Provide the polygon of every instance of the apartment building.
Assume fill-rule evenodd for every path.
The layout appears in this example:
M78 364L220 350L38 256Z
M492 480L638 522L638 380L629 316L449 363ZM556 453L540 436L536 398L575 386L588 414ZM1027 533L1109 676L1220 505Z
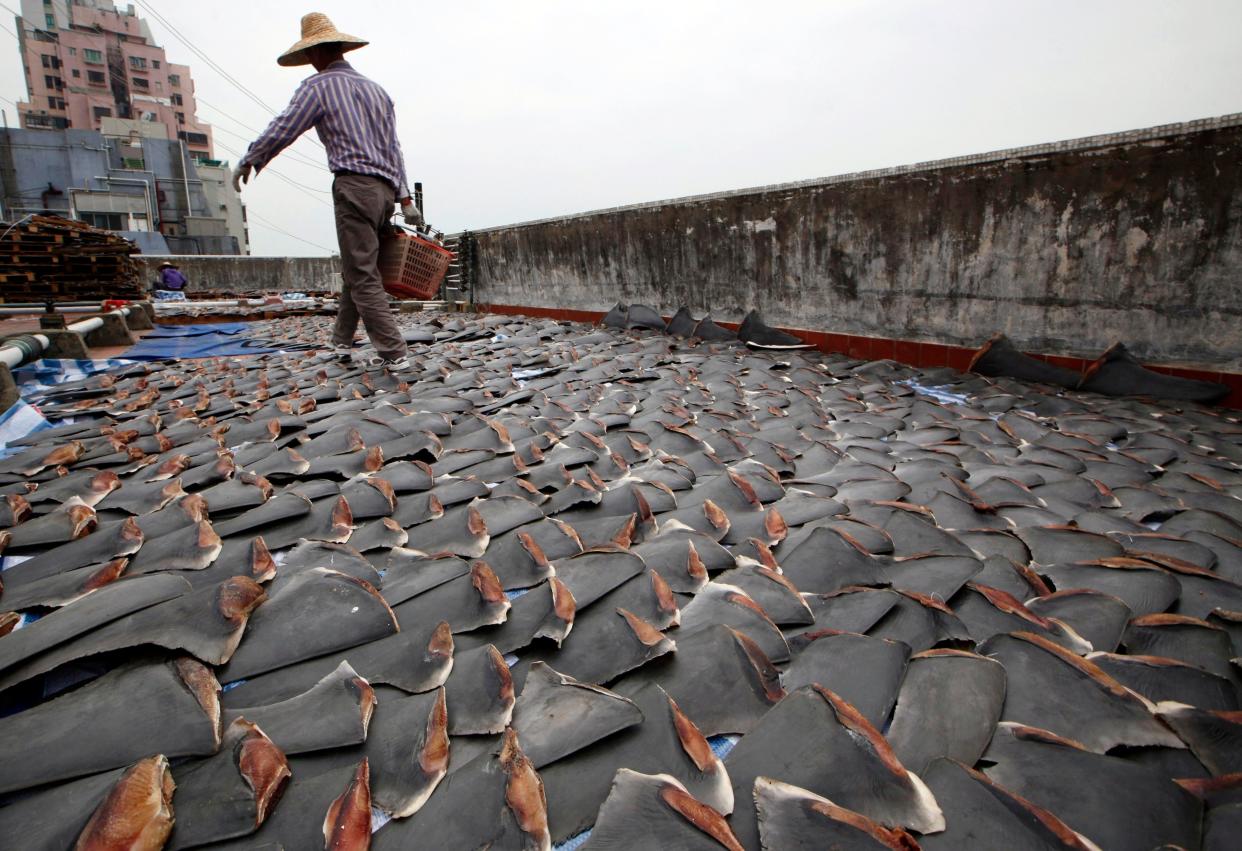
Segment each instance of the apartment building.
M101 130L106 118L156 123L168 129L167 137L183 143L191 157L209 160L214 159L212 128L198 119L193 80L188 66L169 62L164 48L156 44L147 21L137 16L133 4L122 11L106 0L21 0L21 15L16 22L27 87L27 100L18 103L19 122L22 128L56 130L72 129Z
M22 0L16 23L27 86L27 100L18 103L20 128L0 132L0 215L10 222L30 213L53 212L126 234L149 253L249 254L245 207L232 187L230 166L215 158L211 126L199 120L190 67L169 62L144 19L138 17L132 4L122 11L106 0Z

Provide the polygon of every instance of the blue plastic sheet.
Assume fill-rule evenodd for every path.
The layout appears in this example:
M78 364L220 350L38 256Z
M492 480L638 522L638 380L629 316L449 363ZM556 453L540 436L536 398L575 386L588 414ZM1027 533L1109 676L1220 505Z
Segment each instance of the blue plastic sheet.
M9 442L26 436L31 433L48 429L53 427L36 408L23 400L20 400L0 415L0 457L6 457L21 452L25 447L8 447Z
M72 381L77 381L95 374L116 370L131 362L127 360L114 358L110 359L62 359L45 358L23 365L13 372L13 377L21 397L36 397L51 387Z
M266 342L249 338L245 333L248 327L246 323L212 323L196 325L163 326L144 336L139 342L124 353L123 357L135 360L158 360L272 353L280 350Z
M588 829L566 840L562 843L554 846L554 851L576 851L589 840L592 831Z
M52 359L48 358L29 363L13 371L13 377L21 398L12 406L0 413L0 458L22 451L21 447L9 448L10 443L31 433L53 427L37 406L45 392L62 383L80 380L95 374L125 366L129 361L114 359L91 360L85 359ZM61 422L73 422L62 418Z
M145 336L144 339L180 337L194 337L214 334L233 335L243 334L248 328L247 323L238 322L234 323L213 323L182 325L163 325L159 326Z

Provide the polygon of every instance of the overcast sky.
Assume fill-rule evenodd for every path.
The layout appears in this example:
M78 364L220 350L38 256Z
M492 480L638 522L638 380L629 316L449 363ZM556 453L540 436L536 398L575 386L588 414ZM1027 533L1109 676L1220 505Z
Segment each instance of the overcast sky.
M1242 111L1242 2L1235 0L848 0L737 2L733 0L554 0L428 2L289 0L148 0L152 6L199 49L279 111L308 69L278 67L274 58L299 38L299 16L316 8L329 14L340 29L373 42L348 57L358 69L382 84L394 98L410 177L424 182L429 222L449 232L631 203L831 175ZM272 164L298 188L265 171L245 192L255 254L324 254L335 250L329 172L304 161L325 162L321 147L304 139ZM200 117L217 127L218 156L232 160L270 117L152 18L151 27L171 60L191 65L200 98ZM13 39L0 53L0 95L12 101L25 94Z

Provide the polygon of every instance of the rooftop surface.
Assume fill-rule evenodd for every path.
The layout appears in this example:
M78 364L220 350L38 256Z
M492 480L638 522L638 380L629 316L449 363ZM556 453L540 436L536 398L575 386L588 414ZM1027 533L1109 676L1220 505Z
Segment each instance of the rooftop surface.
M50 389L36 402L55 427L20 440L0 463L6 533L0 637L0 836L23 836L26 847L65 847L117 824L181 847L368 847L702 847L1079 848L1222 847L1239 817L1239 668L1242 651L1242 425L1236 412L1061 391L1015 381L814 352L775 352L519 316L401 315L415 366L400 377L333 360L320 350L330 319L298 316L252 326L252 333L285 353L135 365Z

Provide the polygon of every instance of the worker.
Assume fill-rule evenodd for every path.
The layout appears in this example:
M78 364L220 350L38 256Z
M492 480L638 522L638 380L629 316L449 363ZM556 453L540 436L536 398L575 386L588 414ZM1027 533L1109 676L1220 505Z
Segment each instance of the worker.
M332 193L344 284L332 339L336 356L343 361L351 361L355 333L360 318L378 356L370 359L369 366L396 372L410 369L407 346L390 309L378 269L379 237L393 211L394 203L399 203L406 224L423 225L422 214L410 197L402 151L397 137L393 103L386 91L358 72L342 56L369 43L365 40L339 31L325 14L311 13L301 18L301 39L276 59L279 66L313 65L317 73L302 82L286 109L272 121L239 162L232 182L237 191L307 130L314 126L327 152L330 170L335 174Z
M164 261L158 267L160 275L159 288L161 289L182 292L188 282L187 279L176 264L169 261Z

